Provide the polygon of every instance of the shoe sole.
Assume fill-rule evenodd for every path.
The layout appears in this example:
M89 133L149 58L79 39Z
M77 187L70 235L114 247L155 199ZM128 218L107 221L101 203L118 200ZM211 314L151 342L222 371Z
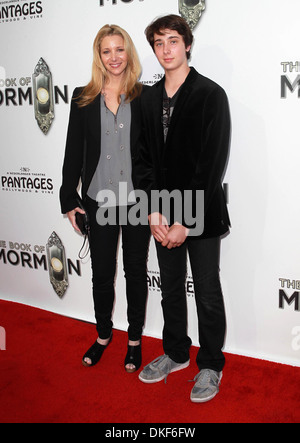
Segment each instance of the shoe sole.
M92 364L89 364L83 360L82 359L82 364L85 368L89 368L93 366Z
M214 398L216 397L219 392L219 391L209 397L205 398L206 399L202 399L192 398L192 395L190 399L192 401L190 402L197 403L204 403L210 401Z
M212 395L203 399L192 398L192 393L190 397L191 402L196 403L204 403L209 401L216 397L219 392L219 388L218 386L218 390ZM219 385L220 386L222 378L223 378L223 374L220 376Z
M134 373L138 370L136 368L132 369L129 369L125 367L125 371L130 374L133 373Z
M141 381L146 384L154 384L159 382L165 379L169 374L174 373L187 368L190 364L190 360L188 361L177 368L175 368L169 372L170 373L159 378L153 380L143 379L141 375L142 373L139 376L140 381Z

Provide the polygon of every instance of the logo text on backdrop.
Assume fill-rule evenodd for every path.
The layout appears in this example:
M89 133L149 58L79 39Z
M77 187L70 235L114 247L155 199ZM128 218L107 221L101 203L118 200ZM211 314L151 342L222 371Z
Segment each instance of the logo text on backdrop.
M12 0L8 1L4 1L0 2L0 23L9 23L14 22L23 21L40 18L42 17L43 9L43 5L41 0L35 1L25 2L20 4L19 0Z
M135 0L99 0L99 3L102 8L105 4L110 3L113 5L116 5L121 2L127 4L125 3L129 4L127 3L131 3ZM141 2L145 0L139 0Z
M62 299L68 287L68 275L73 275L73 271L78 277L82 277L81 264L79 260L73 261L65 256L65 249L62 242L54 231L49 238L46 246L38 244L32 245L31 243L0 240L0 264L9 265L16 267L20 266L25 269L33 271L41 269L49 272L49 279L57 295Z
M284 309L286 305L291 306L293 305L296 312L300 312L300 280L292 280L284 278L279 278L281 288L279 291L279 307L280 309ZM287 294L287 289L290 293L292 289L294 291L292 295Z
M281 64L284 75L281 76L281 99L287 99L289 93L291 96L297 89L298 93L297 95L300 99L300 61L294 62L282 62ZM294 74L297 76L295 78L291 78L292 74ZM298 75L295 74L299 73Z

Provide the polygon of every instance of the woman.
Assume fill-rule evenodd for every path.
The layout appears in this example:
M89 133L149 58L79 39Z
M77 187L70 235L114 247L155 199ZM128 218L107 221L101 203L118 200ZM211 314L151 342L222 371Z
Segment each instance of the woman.
M137 155L140 130L140 97L143 92L143 87L138 81L141 69L137 54L130 36L121 27L105 25L99 32L94 42L94 56L92 74L92 79L86 87L75 89L72 100L63 171L63 181L60 193L62 212L67 214L70 221L75 230L79 231L76 221L76 212L84 214L84 210L79 207L77 189L81 177L82 183L82 200L90 220L90 242L93 282L93 295L98 336L97 340L84 356L82 362L84 366L89 367L98 363L104 351L112 339L112 313L115 295L114 285L118 239L121 229L128 310L128 348L125 360L125 368L127 372L135 372L141 365L141 337L144 324L147 294L147 261L150 233L149 226L121 224L121 208L124 203L124 196L119 200L119 183L125 183L128 193L134 190L135 176L134 162ZM106 224L99 222L99 206L96 199L100 191L112 191L116 197L115 210L117 219ZM126 194L126 203L122 210L129 211Z

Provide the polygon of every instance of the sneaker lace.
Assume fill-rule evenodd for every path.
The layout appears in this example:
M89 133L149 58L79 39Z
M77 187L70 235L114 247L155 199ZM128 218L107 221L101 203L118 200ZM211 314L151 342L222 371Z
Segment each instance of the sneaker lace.
M167 366L167 372L164 380L165 384L167 383L167 379L169 374L171 370L171 360L167 355L163 355L152 361L149 366L150 366L154 369L158 369L160 373L161 372L164 373L165 371L163 369L164 366Z
M206 370L202 370L197 374L193 380L190 380L190 382L198 382L202 385L206 387L211 383L216 386L219 384L219 378L214 371L207 369Z

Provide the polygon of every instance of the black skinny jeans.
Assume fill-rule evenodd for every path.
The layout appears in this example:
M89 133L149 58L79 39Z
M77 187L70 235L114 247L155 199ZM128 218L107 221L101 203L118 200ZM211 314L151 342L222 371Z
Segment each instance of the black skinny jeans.
M93 294L97 331L100 339L106 339L110 337L113 325L112 320L112 314L115 298L115 281L118 244L120 236L120 232L122 229L122 237L123 259L126 284L126 292L128 308L127 315L129 325L128 332L128 339L134 341L140 341L144 325L146 305L148 292L147 279L147 263L150 235L150 231L149 227L140 225L136 226L126 225L120 226L117 218L117 224L101 226L97 223L96 215L99 208L96 202L87 197L85 201L86 208L90 218L90 244L92 267Z
M226 323L224 303L219 274L220 238L200 239L190 238L180 247L169 250L156 241L156 245L161 276L162 296L162 305L164 317L163 345L165 354L178 363L183 363L189 360L189 349L191 345L191 341L187 334L187 312L186 289L187 259L187 251L189 254L194 283L195 299L198 317L199 338L200 348L197 358L198 369L211 369L221 373L225 364L225 358L222 350L225 338Z

